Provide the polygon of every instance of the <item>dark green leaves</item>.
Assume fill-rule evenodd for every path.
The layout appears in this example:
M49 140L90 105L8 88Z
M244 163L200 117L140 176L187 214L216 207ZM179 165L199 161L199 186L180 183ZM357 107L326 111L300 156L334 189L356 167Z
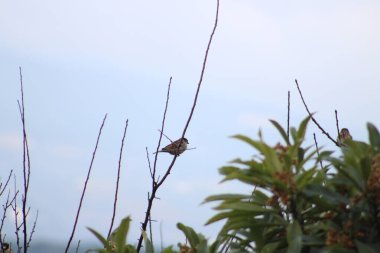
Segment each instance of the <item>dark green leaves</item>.
M375 152L378 152L380 149L380 134L378 130L373 124L369 123L367 123L367 127L369 135L369 141L372 147L374 148Z
M101 234L94 230L95 229L88 228L90 232L92 232L103 245L104 249L92 250L94 251L108 253L132 253L136 252L136 250L128 245L126 245L126 239L128 232L131 219L128 217L122 220L120 224L112 233L109 239L104 238Z
M288 225L286 230L287 234L287 242L288 244L287 253L300 253L302 249L302 231L298 221L294 221L294 222Z

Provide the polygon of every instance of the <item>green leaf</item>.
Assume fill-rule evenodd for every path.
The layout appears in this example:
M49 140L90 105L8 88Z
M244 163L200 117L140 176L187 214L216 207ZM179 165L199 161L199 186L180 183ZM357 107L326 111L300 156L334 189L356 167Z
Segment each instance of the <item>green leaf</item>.
M185 224L179 223L177 224L177 228L181 230L184 233L190 244L193 249L199 244L200 240L196 232L190 227L183 225Z
M348 249L341 246L332 246L327 248L326 248L321 251L321 253L356 253L356 251L354 250Z
M215 201L226 200L234 200L249 199L250 197L249 195L237 194L219 194L221 195L216 195L210 196L205 199L203 203Z
M223 203L219 205L216 209L218 210L229 209L235 210L246 211L257 213L270 213L275 212L277 211L272 209L261 207L263 206L257 206L251 203L237 202L233 203Z
M380 149L380 134L378 130L373 124L369 123L367 123L367 127L369 134L369 138L370 144L374 147L376 151L379 151Z
M295 127L291 127L290 129L290 133L294 143L297 143L297 131Z
M129 244L128 243L125 247L125 249L124 253L137 253L137 251L135 247Z
M304 139L304 135L305 136L308 123L310 121L311 117L312 116L309 116L305 118L301 123L298 129L297 136L297 142L295 143L302 143Z
M293 223L288 225L287 228L287 238L288 246L287 253L300 253L302 249L302 231L298 221L294 221Z
M277 252L277 250L280 244L280 242L276 242L272 243L269 243L264 246L261 250L260 253L273 253Z
M114 236L114 240L116 247L116 253L124 253L125 246L126 242L126 237L129 229L130 219L131 221L130 217L127 217L122 220L119 226L116 230Z
M316 198L311 201L319 204L327 205L331 208L333 207L337 207L337 205L341 203L348 204L349 204L349 200L345 197L334 191L326 187L316 184L309 184L311 185L307 185L302 191L302 195L303 194L307 197L312 198ZM317 202L315 202L315 200L320 200Z
M290 145L290 142L286 132L285 131L282 127L277 121L273 120L269 120L276 128L279 132L287 144Z
M142 234L144 239L145 245L145 253L154 253L154 248L152 243L149 239L145 231L144 230Z
M109 244L107 240L99 233L95 230L91 228L87 227L88 230L100 241L101 241L101 242L105 248L108 248L109 246Z
M174 249L173 251L173 246L169 246L169 247L162 249L164 250L160 253L175 253Z
M231 212L219 212L219 213L215 215L208 220L205 225L208 225L215 222L225 219L229 218L232 215Z
M306 171L301 172L301 174L296 175L297 188L302 190L305 186L310 184L314 179L313 177L317 171L316 168L312 168Z
M196 250L197 253L207 253L208 251L207 239L206 241L203 237L200 241L201 242L197 245Z
M243 135L235 135L231 137L237 139L238 139L252 146L258 150L261 150L261 147L260 142L255 141L248 137Z
M357 240L355 240L355 244L358 250L358 253L376 253L380 251L376 250L368 245L361 242Z

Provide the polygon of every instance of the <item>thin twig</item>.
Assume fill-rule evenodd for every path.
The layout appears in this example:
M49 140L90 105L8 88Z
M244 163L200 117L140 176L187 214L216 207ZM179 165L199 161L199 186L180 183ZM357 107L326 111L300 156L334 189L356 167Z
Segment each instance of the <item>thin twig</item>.
M295 79L295 82L303 103L310 117L315 124L322 132L324 134L337 146L339 147L340 146L337 141L334 140L320 125L315 119L309 110L306 103L304 99L301 91L299 87L299 85L297 79Z
M287 115L287 136L289 142L289 137L290 121L290 91L288 91L288 100Z
M24 192L22 197L23 231L23 249L24 253L27 253L28 244L27 237L28 237L27 230L26 214L27 206L27 200L30 178L30 161L29 150L26 131L25 113L24 96L23 83L22 70L19 66L20 85L21 99L21 106L19 100L18 102L20 113L22 123L23 133L23 176Z
M6 184L5 182L4 187L1 182L0 191L1 189L0 193L0 197L2 195L8 184L10 180L11 176L13 172L13 170L11 170L7 179Z
M17 202L17 194L15 194L15 198L14 205L11 205L12 209L14 213L15 225L15 230L16 240L17 248L17 252L20 252L22 247L21 248L20 242L20 238L19 234L20 226L18 224L18 219ZM16 180L16 175L14 175L14 191L15 193L18 192L16 186L17 185Z
M315 144L318 157L320 156L319 148L318 145L315 133L313 133L314 139ZM321 159L320 158L320 164L322 170L323 168L323 164Z
M27 247L31 246L30 245L30 243L32 239L33 234L34 234L38 218L39 213L37 209L37 211L35 221L34 220L33 226L31 231L30 236L27 243Z
M166 100L165 107L163 115L162 123L160 133L159 139L157 145L154 162L153 169L153 186L156 182L155 181L156 169L158 156L158 152L160 147L164 129L165 125L166 117L168 106L169 101L171 84L172 80L172 77L170 77L168 85Z
M337 130L337 136L339 136L340 132L339 124L338 117L338 113L336 109L335 111L336 124Z
M163 243L163 237L162 224L162 220L160 223L160 239L161 251L162 253L164 248Z
M227 252L230 247L232 243L234 238L235 238L236 233L235 231L234 235L231 236L226 240L221 249L220 252L225 253Z
M78 241L76 249L76 253L80 252L79 251L80 243L82 241L78 240Z
M4 232L4 237L1 236L2 235L3 235L2 231L6 217L6 214L9 207L11 207L11 206L15 200L18 193L17 191L11 200L10 197L10 191L9 189L6 201L4 205L3 206L3 214L1 220L0 229L0 244L1 250L3 247L3 243L5 239L5 235L6 235Z
M157 144L154 161L153 170L150 167L150 171L152 180L152 194L148 199L148 205L145 214L144 222L142 222L142 232L146 231L146 229L150 215L153 202L154 201L157 189L157 181L158 181L160 177L156 178L156 170L157 166L158 152L160 147L163 134L163 132L165 125L166 117L168 106L170 95L170 91L172 79L172 77L170 77L168 85L167 93L166 98L165 107L163 115L162 122L159 139ZM138 242L137 251L141 249L143 237L143 234L141 234ZM147 153L149 164L150 165L149 156Z
M117 200L118 194L119 182L120 178L121 164L122 157L124 144L126 133L128 125L128 118L126 121L121 144L119 155L118 165L117 174L116 186L114 200L113 211L110 228L109 229L107 238L109 239L111 234L114 222L116 211Z
M151 216L149 216L149 226L150 240L152 243L153 245L153 238L152 227L152 223ZM149 194L148 192L148 194L148 202L150 197Z
M159 132L163 134L162 135L168 139L172 144L174 142L165 134L160 130L158 129Z
M66 247L65 252L66 253L68 252L70 245L74 236L74 235L79 217L79 216L81 209L82 204L86 190L88 181L89 181L90 175L98 146L99 141L102 131L105 121L107 117L107 114L106 114L103 119L98 135L95 147L93 152L92 157L88 171L84 186L80 200L74 224L73 229Z
M154 182L155 179L154 178L152 169L149 156L148 147L146 147L146 152L148 164L151 177Z
M197 88L194 99L192 108L191 109L190 114L187 121L185 126L181 137L181 141L183 141L183 137L184 138L195 110L201 85L202 84L205 70L208 57L209 50L212 42L212 40L216 30L218 22L219 10L219 0L217 0L217 5L215 19L214 26L211 34L209 39L205 54L201 71L200 78L198 82ZM177 158L175 155L169 167L164 176L158 183L158 187L162 185L165 180L170 173L173 166ZM178 146L178 150L180 149L181 143Z
M196 106L201 85L202 84L208 56L209 51L212 41L214 35L217 27L218 22L219 10L219 0L217 0L216 12L214 25L211 33L205 53L199 81L198 84L190 114L184 128L181 139L183 142L183 139L189 126L191 120ZM164 175L161 180L153 181L152 184L152 192L148 202L148 205L144 221L142 225L142 232L146 231L147 226L151 212L152 205L156 195L156 193L159 188L165 181L171 172L177 158L177 156L174 156L172 161ZM137 252L139 252L141 248L143 239L143 234L141 234L138 243L137 248ZM157 153L156 153L154 166L153 170L153 174L155 177L155 172L157 157ZM162 137L163 128L162 128L160 136L159 145ZM165 109L163 124L164 126L164 121L166 113ZM156 152L158 152L159 146L158 144ZM177 148L181 146L181 142Z

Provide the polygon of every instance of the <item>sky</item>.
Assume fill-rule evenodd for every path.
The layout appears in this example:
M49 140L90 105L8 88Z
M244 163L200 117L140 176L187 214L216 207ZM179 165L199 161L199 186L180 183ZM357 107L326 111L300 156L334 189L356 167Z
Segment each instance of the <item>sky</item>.
M190 111L200 73L205 50L215 17L216 1L207 0L179 1L170 0L158 1L98 1L50 1L36 0L32 1L0 1L0 179L4 180L13 168L20 184L22 164L22 131L17 102L20 97L19 67L22 67L27 123L32 169L29 198L32 220L38 209L39 215L34 241L67 242L71 232L83 185L103 115L108 114L99 145L74 240L91 241L96 240L85 227L91 227L106 235L110 223L119 152L125 121L129 120L123 159L116 223L129 214L133 221L128 240L133 244L137 242L151 184L145 148L152 154L157 145L169 78L173 77L165 132L172 140L180 137ZM221 0L219 22L211 48L197 106L186 135L192 148L179 157L172 172L158 193L159 200L154 203L152 216L154 237L159 241L161 227L165 246L185 240L176 227L177 221L191 226L212 239L222 224L203 226L214 213L212 204L201 204L207 196L225 192L249 193L249 187L233 183L222 183L218 169L237 157L248 158L256 153L251 147L229 137L235 134L244 134L256 139L259 129L263 130L264 139L273 145L281 139L267 119L274 119L286 125L288 90L291 95L290 124L295 127L307 114L297 91L294 80L298 80L309 107L318 121L332 136L336 136L334 109L338 111L340 126L349 128L354 139L367 141L366 123L371 122L379 127L380 61L380 3L374 0L302 1L285 1ZM331 142L314 126L310 125L305 143L313 144L312 134L316 133L319 145L337 151ZM160 153L158 169L162 176L171 159L171 155ZM13 236L12 214L8 214L7 235ZM164 146L170 142L164 138Z

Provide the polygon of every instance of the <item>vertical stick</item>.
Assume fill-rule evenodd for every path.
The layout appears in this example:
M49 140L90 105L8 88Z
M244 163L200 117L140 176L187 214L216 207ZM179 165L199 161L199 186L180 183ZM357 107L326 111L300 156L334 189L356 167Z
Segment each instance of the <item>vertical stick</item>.
M289 136L290 120L290 91L288 91L288 100L287 115L287 136L289 142Z
M65 252L66 253L68 252L70 245L73 239L77 224L79 217L80 212L81 210L82 204L86 190L88 181L89 181L90 175L98 146L99 141L102 131L105 121L107 117L107 114L106 114L103 119L98 135L95 147L90 164L87 175L82 193L80 200L79 206L78 207L76 216L74 224L73 229L66 247Z
M119 182L120 178L121 164L122 157L124 144L126 133L128 125L128 120L127 118L126 122L123 135L121 146L119 154L118 166L117 173L116 187L115 191L114 200L113 211L110 228L109 229L107 238L109 239L111 234L114 222L116 211L117 200L118 194Z

